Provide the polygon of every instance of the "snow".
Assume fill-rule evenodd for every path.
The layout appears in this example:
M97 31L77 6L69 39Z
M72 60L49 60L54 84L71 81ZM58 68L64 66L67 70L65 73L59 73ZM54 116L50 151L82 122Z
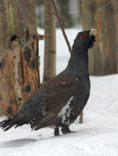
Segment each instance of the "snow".
M24 126L16 129L12 127L8 132L4 132L0 128L0 156L23 156L21 155L30 156L39 156L37 155L44 156L118 156L118 82L118 74L113 75L100 77L91 77L91 94L87 105L84 111L84 124L78 124L78 118L71 126L72 133L55 137L53 134L53 129L49 128L42 129L38 131L32 131L28 125L24 125ZM68 61L69 53L62 35L61 31L57 29L57 74L64 69ZM72 44L74 39L78 31L78 30L74 29L74 30L71 29L66 31L72 46ZM43 46L44 42L40 41L39 43L41 59L41 72L42 70L43 56L42 51L43 53ZM39 32L43 34L43 30L39 29ZM0 117L1 122L5 117Z

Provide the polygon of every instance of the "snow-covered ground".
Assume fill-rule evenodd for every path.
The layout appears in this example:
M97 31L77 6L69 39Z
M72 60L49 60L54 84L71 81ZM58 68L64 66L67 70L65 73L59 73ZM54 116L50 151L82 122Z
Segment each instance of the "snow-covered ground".
M84 124L78 124L78 120L73 124L71 126L72 133L55 137L54 137L52 129L48 128L37 131L31 131L30 127L26 125L20 128L15 129L13 128L6 132L3 132L0 128L0 156L20 156L24 155L25 156L118 156L118 74L115 75L102 77L91 77L91 93L90 98L86 107L84 111ZM60 30L57 30L57 73L63 70L68 62L69 54L67 47ZM78 31L79 30L71 30L66 31L68 36L71 43L72 44L75 37ZM43 41L40 41L41 69L43 68L42 63L43 54L42 56L43 49ZM43 33L42 30L39 30L40 33ZM0 120L1 120L5 117L1 117Z

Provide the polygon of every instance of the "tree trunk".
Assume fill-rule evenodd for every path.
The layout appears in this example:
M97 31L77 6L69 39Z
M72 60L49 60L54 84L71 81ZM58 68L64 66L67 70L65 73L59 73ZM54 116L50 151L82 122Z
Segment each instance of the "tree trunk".
M38 42L36 26L35 17L35 7L34 0L3 0L1 1L0 2L0 109L1 115L8 115L8 116L12 115L17 112L19 108L23 103L39 86L38 60Z
M79 123L83 123L83 115L84 115L82 111L79 118Z
M62 23L65 28L69 28L73 26L74 26L75 22L74 19L75 15L73 18L72 13L74 13L74 9L76 9L72 7L74 7L70 0L57 0L57 4L58 8ZM71 9L70 7L71 4Z
M104 75L116 73L118 72L118 11L117 7L118 5L118 1L116 0L91 0L89 1L85 0L81 0L81 20L83 28L83 29L87 29L96 28L98 32L97 37L97 43L95 47L90 50L90 73L96 75Z
M56 75L56 23L55 19L56 21L54 14L53 16L54 12L54 11L53 7L52 2L51 0L45 0L45 16L44 14L45 18L44 20L45 34L45 47L44 64L44 70L43 81L47 81L48 80Z

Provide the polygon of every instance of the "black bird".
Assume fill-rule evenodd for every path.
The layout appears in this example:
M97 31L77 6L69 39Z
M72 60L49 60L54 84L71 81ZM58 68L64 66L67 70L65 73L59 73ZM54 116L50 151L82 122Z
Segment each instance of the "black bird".
M13 126L17 127L26 124L30 124L32 129L37 130L41 128L48 127L53 127L55 128L54 133L55 135L59 135L59 127L61 127L62 133L66 133L70 132L69 125L74 122L77 117L79 116L86 104L89 97L90 91L90 84L88 66L88 49L94 45L95 39L95 35L96 31L95 29L91 29L91 30L84 31L79 33L74 41L72 52L69 62L65 70L55 77L45 83L26 100L18 113L13 116L8 118L0 123L0 127L2 127L5 131L9 129Z

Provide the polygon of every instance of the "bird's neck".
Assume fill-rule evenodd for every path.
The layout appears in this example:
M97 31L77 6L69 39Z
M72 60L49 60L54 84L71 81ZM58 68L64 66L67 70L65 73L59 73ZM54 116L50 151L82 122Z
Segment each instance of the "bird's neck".
M69 61L68 65L66 69L66 72L73 74L73 75L78 77L82 79L88 80L89 82L89 78L88 63L88 49L84 47L78 47L74 46L76 47L73 46L73 48L70 60Z

